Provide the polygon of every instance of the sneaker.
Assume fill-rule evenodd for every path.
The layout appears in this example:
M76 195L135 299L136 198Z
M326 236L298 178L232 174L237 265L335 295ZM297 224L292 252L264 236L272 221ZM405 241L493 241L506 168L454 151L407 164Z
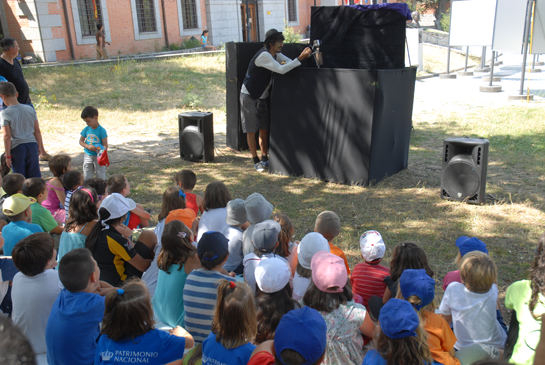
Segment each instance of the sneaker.
M254 165L254 166L256 170L256 171L261 172L265 171L264 170L263 163L261 162L259 162Z
M262 161L261 163L264 169L268 169L269 167L269 161Z

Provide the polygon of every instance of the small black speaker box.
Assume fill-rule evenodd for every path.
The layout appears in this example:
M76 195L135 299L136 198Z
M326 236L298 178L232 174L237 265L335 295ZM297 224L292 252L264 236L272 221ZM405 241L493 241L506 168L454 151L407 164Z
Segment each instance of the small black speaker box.
M485 195L489 145L488 139L460 137L461 138L448 138L444 140L441 185L441 198L451 200L462 201L473 204L484 204L486 199Z
M179 139L180 155L182 159L193 161L198 161L211 162L214 158L214 143L213 120L213 114L209 112L189 112L179 114Z

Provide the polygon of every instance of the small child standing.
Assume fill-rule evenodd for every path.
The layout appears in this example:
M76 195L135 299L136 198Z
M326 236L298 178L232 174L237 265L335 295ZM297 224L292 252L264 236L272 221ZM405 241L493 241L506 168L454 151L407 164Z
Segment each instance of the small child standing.
M48 193L47 198L42 205L49 210L57 222L63 224L66 219L66 215L63 204L66 198L65 188L62 182L63 175L73 169L71 162L71 158L65 154L60 154L52 157L49 162L49 170L53 173L54 177L47 182Z
M89 250L84 248L78 248L67 253L57 267L59 278L64 287L55 302L48 320L46 330L47 358L49 365L76 364L93 364L96 350L96 341L100 332L100 323L103 319L105 306L104 296L115 289L107 283L99 281L100 271Z
M69 208L71 197L74 191L79 188L83 185L84 177L82 173L78 171L72 170L74 171L70 171L63 175L62 182L66 190L66 197L64 203L66 221L68 219Z
M386 289L385 278L390 275L390 270L380 263L385 253L385 244L379 232L375 231L367 231L360 236L360 245L361 255L365 262L356 265L352 273L351 280L354 293L358 295L362 298L362 304L367 307L369 299L373 295L382 298Z
M62 288L57 271L52 269L57 265L53 239L48 233L35 233L23 239L16 244L12 254L14 264L20 272L16 274L13 280L12 298L13 304L13 310L12 317L14 324L20 328L31 343L36 355L47 351L45 334L47 321L53 306Z
M460 272L462 283L454 282L448 286L439 309L448 324L452 323L457 340L455 348L459 350L476 343L486 347L490 357L494 359L499 359L507 339L507 333L498 321L502 311L497 310L498 289L495 283L497 279L497 269L493 260L484 253L474 251L465 255L462 261Z
M58 235L62 234L63 227L57 224L50 211L42 206L42 202L46 200L48 195L48 191L45 180L41 178L29 178L31 179L26 179L23 185L23 195L33 198L37 201L31 204L32 216L32 223L39 225L43 231Z
M153 311L149 294L145 285L139 279L127 283L120 289L110 292L105 299L105 309L101 333L95 355L95 365L106 364L133 363L167 364L183 358L184 350L192 348L194 344L192 336L180 326L169 330L170 334L154 328ZM132 313L128 317L127 313Z
M36 113L33 107L18 103L17 98L18 94L14 85L9 82L0 82L0 97L5 105L9 107L1 112L2 122L1 126L3 127L6 165L12 169L14 173L19 173L23 175L27 178L36 177L41 177L41 173L39 163L39 155L45 155L45 150L43 144L42 137Z
M250 343L257 333L256 313L252 294L249 287L244 283L237 283L225 280L220 280L217 290L217 302L212 323L212 330L207 339L203 341L202 349L203 353L202 364L207 365L221 364L228 365L246 365L250 359L252 353L256 346Z
M340 224L340 219L336 213L332 211L325 211L319 214L315 222L315 226L314 231L319 233L323 235L328 241L330 248L330 252L338 256L344 260L348 275L350 276L351 273L347 259L344 253L340 248L333 244L333 240L337 237L340 232L341 227Z
M108 149L108 136L106 131L99 123L98 118L99 114L97 108L90 106L86 106L81 113L81 118L86 122L87 126L82 130L79 143L84 149L84 161L83 168L85 179L96 177L106 180L106 166L98 165L97 156L100 149L97 145L101 144L106 152Z
M2 235L4 239L4 255L11 256L14 246L22 239L34 233L43 232L42 228L36 224L32 224L32 210L30 206L35 200L34 198L30 198L18 193L11 196L4 202L3 211L10 219L10 223L2 229Z
M137 228L138 226L143 227L148 227L149 223L148 221L151 216L149 212L145 211L141 205L137 203L136 208L127 213L127 217L123 224L132 230ZM131 191L129 182L123 174L117 174L109 178L107 182L107 186L108 194L118 193L125 197L129 195Z
M186 206L194 211L197 216L200 210L202 214L204 210L203 207L204 198L202 196L198 195L192 193L197 181L197 175L191 170L187 170L185 169L175 174L175 181L178 187L182 188L186 194Z

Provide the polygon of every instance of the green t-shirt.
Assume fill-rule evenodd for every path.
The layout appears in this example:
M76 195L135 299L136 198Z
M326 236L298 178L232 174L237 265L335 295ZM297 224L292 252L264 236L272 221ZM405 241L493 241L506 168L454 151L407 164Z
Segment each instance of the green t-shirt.
M45 232L49 232L53 229L58 226L58 224L53 217L49 210L38 203L31 204L32 216L32 223L39 225L43 230Z
M510 363L521 365L533 365L535 349L540 339L541 321L533 318L528 307L531 296L530 280L522 280L514 283L508 287L505 297L505 304L506 308L515 310L517 319L519 323L519 336L514 348ZM545 313L545 307L538 300L534 313L537 315ZM539 300L545 300L541 294Z

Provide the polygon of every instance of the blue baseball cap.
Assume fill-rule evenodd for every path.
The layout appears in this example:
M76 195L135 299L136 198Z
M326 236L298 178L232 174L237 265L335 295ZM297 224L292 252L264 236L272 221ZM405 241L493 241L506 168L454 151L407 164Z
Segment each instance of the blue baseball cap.
M213 258L205 259L211 261L228 253L228 243L229 241L222 233L214 231L209 231L204 233L198 243L197 251L199 258L202 258L204 253L209 252L213 252L214 254Z
M421 300L421 304L413 306L418 310L432 302L435 296L435 281L426 273L425 269L405 269L399 279L399 285L402 295L406 299L413 295L418 296Z
M487 254L488 255L489 253L484 242L475 237L470 237L462 236L457 239L455 243L459 250L462 257L466 254L473 251L479 251Z
M291 310L283 316L275 331L274 346L276 355L283 365L284 363L281 357L281 352L286 349L290 349L299 353L305 360L308 365L314 364L325 352L327 341L327 326L325 321L317 310L307 307Z
M397 339L409 337L417 337L416 330L419 324L419 319L418 315L411 304L407 301L399 299L391 298L381 309L379 317L379 322L382 332L388 337L392 339Z

